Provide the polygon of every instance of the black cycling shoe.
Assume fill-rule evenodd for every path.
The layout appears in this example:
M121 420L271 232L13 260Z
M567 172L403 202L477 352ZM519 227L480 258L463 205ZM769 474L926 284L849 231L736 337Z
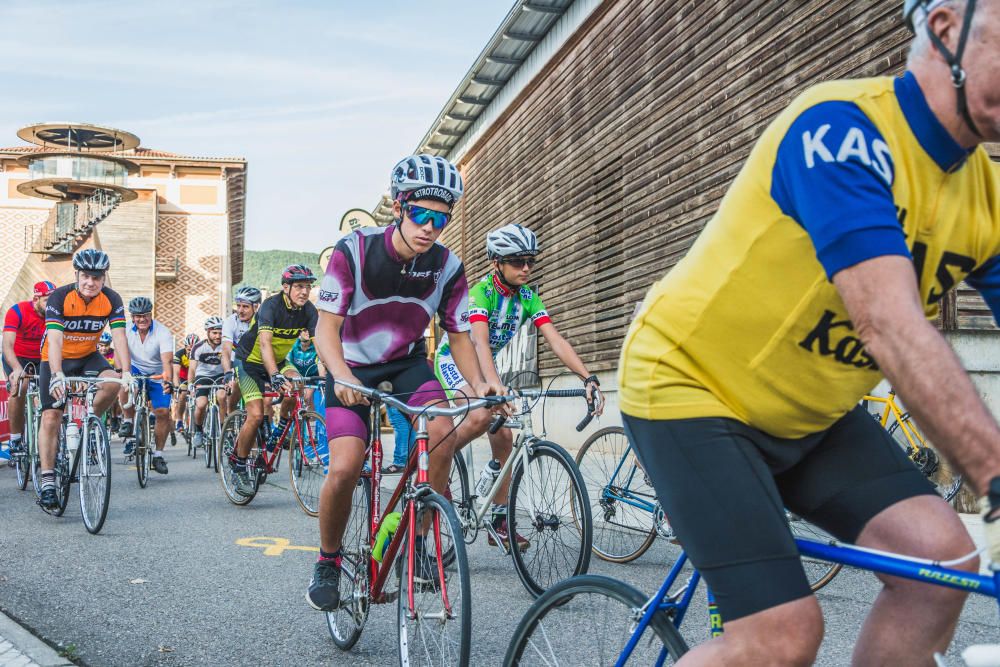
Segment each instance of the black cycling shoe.
M38 502L43 509L50 510L58 509L59 505L58 496L54 487L48 487L41 490Z
M165 475L168 474L168 468L167 464L165 460L162 456L154 456L152 459L152 467L157 473Z
M133 434L133 422L129 421L123 421L118 429L118 433L119 437L124 438L131 437Z
M235 484L234 489L237 494L243 497L252 498L256 492L256 487L251 479L246 465L240 465L231 461L230 465L235 479Z
M313 575L306 593L305 598L310 607L318 611L336 611L340 605L340 595L339 586L341 570L333 560L320 560L315 563Z

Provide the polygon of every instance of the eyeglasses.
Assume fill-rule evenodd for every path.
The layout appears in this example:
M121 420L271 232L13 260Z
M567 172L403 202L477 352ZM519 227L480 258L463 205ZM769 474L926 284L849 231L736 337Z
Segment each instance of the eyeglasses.
M533 257L529 257L527 258L512 258L501 260L505 263L517 269L522 269L526 266L530 269L534 267L537 260Z
M413 222L419 226L423 226L430 222L434 229L442 229L447 225L451 218L451 213L447 213L441 212L411 204L404 204L403 210L410 218Z

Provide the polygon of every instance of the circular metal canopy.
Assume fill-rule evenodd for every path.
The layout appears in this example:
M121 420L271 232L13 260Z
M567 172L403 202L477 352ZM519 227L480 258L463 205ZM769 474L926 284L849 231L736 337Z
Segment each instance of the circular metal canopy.
M137 192L128 188L115 185L59 178L47 178L28 181L17 185L18 192L27 196L41 198L63 202L75 202L85 200L99 190L113 191L119 194L123 203L135 200L138 196Z
M17 133L18 137L30 143L56 150L60 149L82 152L117 152L130 150L139 146L141 140L135 135L126 131L86 123L52 122L35 124L21 128Z
M78 152L56 151L51 152L29 154L19 157L16 162L22 166L29 166L33 161L50 158L67 157L79 157L82 155ZM95 155L85 154L91 159L117 163L121 165L126 169L128 174L133 175L138 173L140 166L136 163L121 157L106 155Z

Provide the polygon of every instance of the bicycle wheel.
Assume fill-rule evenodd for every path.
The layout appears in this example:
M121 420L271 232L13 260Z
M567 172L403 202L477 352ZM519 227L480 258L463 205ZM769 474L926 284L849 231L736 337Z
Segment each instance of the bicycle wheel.
M353 493L351 512L342 542L342 556L340 586L341 605L338 610L325 613L328 629L335 644L343 650L351 649L360 637L369 614L369 540L371 484L369 478L360 478Z
M887 431L934 486L938 494L949 503L958 494L963 482L962 475L927 442L907 411Z
M58 501L58 507L47 511L55 516L62 516L67 507L73 476L76 475L79 458L78 456L71 460L66 442L65 429L65 422L60 427L55 469L55 482Z
M599 575L584 575L558 583L535 601L522 618L514 632L503 662L504 667L544 665L604 666L616 663L637 625L636 610L644 608L649 599L629 584ZM668 655L664 664L673 664L689 649L665 612L656 612L626 664L633 665L654 665L663 651Z
M217 437L219 429L218 422L219 420L218 407L213 404L209 409L203 433L203 455L206 467L211 469L214 458L215 450L215 438Z
M451 470L449 474L448 498L454 507L461 526L464 539L467 544L471 544L475 539L478 532L474 506L470 494L468 468L463 455L460 451L454 454Z
M89 416L87 424L87 442L81 445L82 450L79 456L79 490L81 510L85 526L92 535L101 531L106 518L109 504L111 486L110 447L107 432L102 421L95 416Z
M41 490L40 481L40 475L41 465L37 442L31 444L29 453L31 466L31 473L32 485L37 498L40 497Z
M297 432L291 447L291 461L289 467L290 479L295 497L303 511L310 516L318 516L319 508L319 496L326 474L321 451L323 443L318 442L318 433L322 433L324 421L320 415L313 411L306 411L299 416Z
M141 488L145 488L148 481L148 477L151 461L151 448L149 440L149 429L148 420L138 413L134 423L135 431L135 459L138 481Z
M467 556L460 526L453 507L443 496L431 492L412 501L417 532L426 523L429 527L419 549L415 548L412 565L409 556L409 542L414 534L410 532L396 563L400 565L398 611L399 656L401 665L465 665L469 663L471 626L471 587ZM444 557L450 550L452 557Z
M26 433L22 440L22 453L18 455L17 459L13 461L16 474L16 482L19 490L25 490L27 486L31 464L27 446L30 435Z
M612 562L623 563L635 560L648 550L656 538L655 516L656 494L637 460L622 426L601 428L587 439L577 454L576 461L588 493L593 521L593 551L601 559Z
M519 531L531 544L523 551L518 548L511 549L515 568L525 588L536 597L556 582L588 571L592 547L592 520L588 495L576 464L562 447L549 441L536 441L525 446L530 448L526 467L518 460L513 470L508 501L508 531L512 541Z
M842 569L842 565L810 557L802 556L801 561L812 591L818 591L830 582ZM804 519L786 510L786 514L793 537L809 539L821 542L829 542L835 539L827 532Z
M247 497L236 492L236 477L230 462L230 457L235 453L237 437L245 421L246 413L241 409L230 414L223 425L216 449L216 456L219 462L218 467L219 478L225 493L230 502L239 506L247 505L253 498L256 492L256 486L253 495Z

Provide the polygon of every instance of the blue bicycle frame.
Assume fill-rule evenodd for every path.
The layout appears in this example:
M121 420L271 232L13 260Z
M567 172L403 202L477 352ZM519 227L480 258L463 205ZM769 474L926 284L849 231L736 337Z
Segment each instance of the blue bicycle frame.
M991 576L975 574L941 566L931 561L896 555L888 555L837 543L825 543L804 539L795 539L801 554L822 560L935 585L949 587L996 598L1000 605L1000 570L995 570ZM675 594L669 593L688 559L683 551L659 590L646 604L642 617L616 663L616 667L624 667L654 615L662 611L671 615L674 624L679 630L701 575L696 569L683 588ZM711 637L722 634L723 625L712 595L708 590L708 600ZM656 663L657 667L663 666L668 652L664 647Z
M639 469L639 466L633 463L627 479L623 485L615 486L609 482L602 490L602 499L615 501L630 505L637 508L648 512L652 514L656 512L656 504L648 501L632 493L629 489L633 480ZM626 462L628 455L631 450L631 445L625 451L611 477L612 483L618 476ZM612 488L622 489L621 495L610 492Z

